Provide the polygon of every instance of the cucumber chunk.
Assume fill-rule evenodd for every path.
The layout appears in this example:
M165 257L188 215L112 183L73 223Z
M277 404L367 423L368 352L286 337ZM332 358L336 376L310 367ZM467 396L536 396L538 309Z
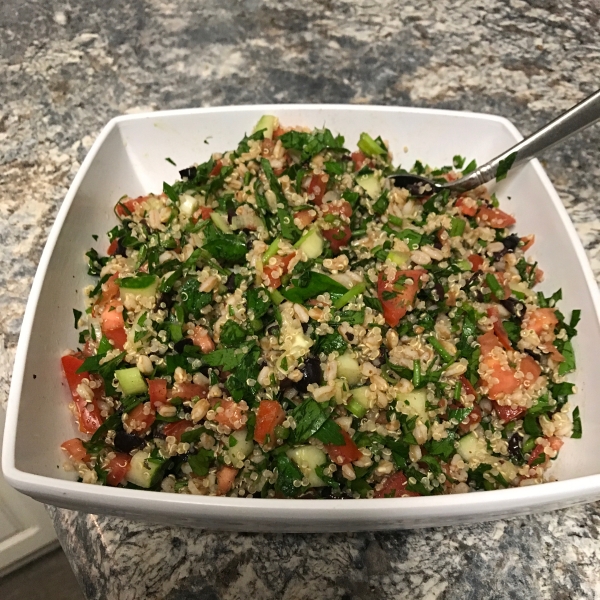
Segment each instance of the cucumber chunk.
M127 481L139 487L147 489L151 488L159 484L163 477L168 460L150 459L150 454L144 451L138 451L131 459L129 470L126 476Z
M253 133L256 133L257 131L264 130L263 135L265 139L272 139L274 129L276 120L276 116L267 115L263 115L259 120L254 128Z
M349 385L353 386L359 383L362 377L359 362L351 354L347 353L336 358L337 366L337 375L346 379Z
M313 259L317 258L322 254L324 247L324 241L317 227L313 227L305 233L299 241L295 245L295 247L303 251L309 259Z
M495 462L495 459L487 452L487 443L484 437L476 436L474 432L471 432L460 439L458 443L458 447L457 451L463 460L468 463L472 460L476 460L480 463L486 463L491 464Z
M372 200L377 200L381 194L381 186L378 178L373 174L366 174L368 175L363 175L356 178L357 183L364 189Z
M254 450L254 442L251 440L246 440L247 433L247 429L240 429L242 430L235 431L230 435L227 452L232 462L232 466L236 468L242 468L244 459L248 457Z
M347 407L356 417L361 418L365 415L368 410L373 407L374 399L372 400L373 394L368 386L362 386L351 390L352 397L350 401L348 402Z
M225 216L217 212L214 211L210 213L210 217L216 227L224 233L231 233L232 230Z
M390 251L387 256L387 260L389 260L396 265L400 267L404 266L410 258L410 253L404 252L394 251Z
M121 369L114 372L125 395L139 395L147 392L147 385L140 372L137 367L131 367L133 368Z
M321 487L327 485L316 475L316 467L324 464L327 459L325 453L317 447L309 445L289 449L286 454L291 460L297 464L301 472L308 480L311 487Z
M427 393L426 389L419 389L408 393L399 393L397 396L397 410L410 416L417 415L425 422L428 420L428 412L426 408L427 397Z

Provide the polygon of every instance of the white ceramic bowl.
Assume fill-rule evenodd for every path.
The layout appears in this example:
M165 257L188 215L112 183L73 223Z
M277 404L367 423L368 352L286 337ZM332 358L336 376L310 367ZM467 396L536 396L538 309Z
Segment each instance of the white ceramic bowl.
M593 391L600 389L600 373L596 361L600 338L599 293L580 241L558 196L537 160L513 172L496 190L503 209L516 214L518 232L537 234L533 253L545 272L544 292L563 287L563 312L579 307L583 314L575 344L578 368L575 378L579 392L572 400L581 407L583 439L567 441L552 471L558 482L522 488L447 496L370 500L293 500L202 497L78 484L62 467L65 460L59 445L79 433L68 409L69 392L62 378L59 360L66 350L78 345L71 309L83 305L82 289L89 284L83 253L93 244L92 234L103 236L96 246L105 251L106 233L115 223L112 206L123 193L132 196L161 191L163 179L171 183L178 176L177 170L164 159L169 156L181 168L206 160L211 152L232 149L263 113L277 115L285 125L326 126L346 137L348 147L354 147L362 130L388 139L396 161L410 167L416 159L438 166L449 164L456 153L483 163L522 138L513 125L502 117L460 112L388 107L300 105L194 109L114 118L102 131L71 186L52 229L33 284L22 327L9 398L2 462L5 477L14 487L40 501L86 512L101 512L180 525L244 531L323 532L407 528L474 522L557 508L600 498L600 406Z

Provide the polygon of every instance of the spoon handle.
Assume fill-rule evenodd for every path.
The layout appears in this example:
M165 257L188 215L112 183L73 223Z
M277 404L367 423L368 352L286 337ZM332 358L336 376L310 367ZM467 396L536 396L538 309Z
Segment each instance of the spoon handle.
M508 170L552 147L577 132L591 125L600 119L600 89L572 108L565 112L545 126L465 177L452 183L443 186L458 191L466 191L488 182L498 175L506 174Z

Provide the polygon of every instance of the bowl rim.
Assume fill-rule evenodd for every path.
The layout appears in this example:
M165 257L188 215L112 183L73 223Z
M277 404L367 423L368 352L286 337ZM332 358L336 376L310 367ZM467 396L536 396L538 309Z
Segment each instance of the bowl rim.
M309 514L311 519L345 521L354 516L365 515L368 508L385 510L388 518L402 518L440 516L441 508L447 517L468 516L476 508L478 513L501 507L523 508L543 506L575 498L575 491L590 501L595 493L600 496L600 473L537 485L465 494L416 497L374 499L302 499L238 498L171 494L96 486L30 473L17 468L15 462L16 435L25 365L36 310L49 263L69 210L83 180L103 143L113 130L123 123L142 120L202 114L254 111L306 111L330 110L348 112L385 112L460 117L501 123L518 142L524 138L510 120L502 116L476 112L380 105L312 104L253 104L218 107L177 109L118 116L113 118L104 126L81 165L68 190L49 233L31 288L23 319L15 357L7 406L2 453L2 470L7 481L18 490L39 497L69 504L94 503L90 508L116 508L124 495L140 508L151 503L155 512L169 513L171 508L178 507L189 513L201 506L206 517L220 517L233 514L242 518L252 518L297 519ZM582 269L595 311L596 318L600 323L600 292L581 241L569 216L549 178L537 159L533 159L530 163L557 211Z

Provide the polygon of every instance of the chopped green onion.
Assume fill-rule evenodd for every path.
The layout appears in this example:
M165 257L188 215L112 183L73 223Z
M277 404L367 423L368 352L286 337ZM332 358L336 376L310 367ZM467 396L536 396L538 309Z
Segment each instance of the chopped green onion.
M456 262L457 266L462 270L460 271L470 271L473 269L472 265L470 261L466 259L462 259Z
M454 360L453 356L450 354L434 336L430 336L427 340L429 343L436 351L445 363L449 363Z
M387 151L382 148L370 135L363 131L360 135L359 141L357 144L358 148L367 156L372 156L386 154Z
M281 293L276 290L273 290L270 294L272 300L274 304L278 305L282 303L285 299Z
M398 227L402 227L403 225L403 220L400 218L393 215L388 215L388 222Z
M414 361L413 359L413 385L415 389L419 388L421 384L421 368L420 361L415 359Z
M263 264L266 265L271 257L276 255L279 248L280 240L278 236L270 245L263 256Z
M366 283L362 282L354 286L349 290L342 296L337 300L333 304L334 308L339 309L346 305L353 299L364 292L366 288Z
M354 416L358 418L362 418L366 414L367 410L362 404L355 399L351 398L346 406L346 407Z
M457 381L455 386L454 393L454 400L458 401L460 399L462 387L462 383L461 381Z
M496 278L491 272L486 275L486 282L492 293L499 299L504 299L505 294L504 290Z

